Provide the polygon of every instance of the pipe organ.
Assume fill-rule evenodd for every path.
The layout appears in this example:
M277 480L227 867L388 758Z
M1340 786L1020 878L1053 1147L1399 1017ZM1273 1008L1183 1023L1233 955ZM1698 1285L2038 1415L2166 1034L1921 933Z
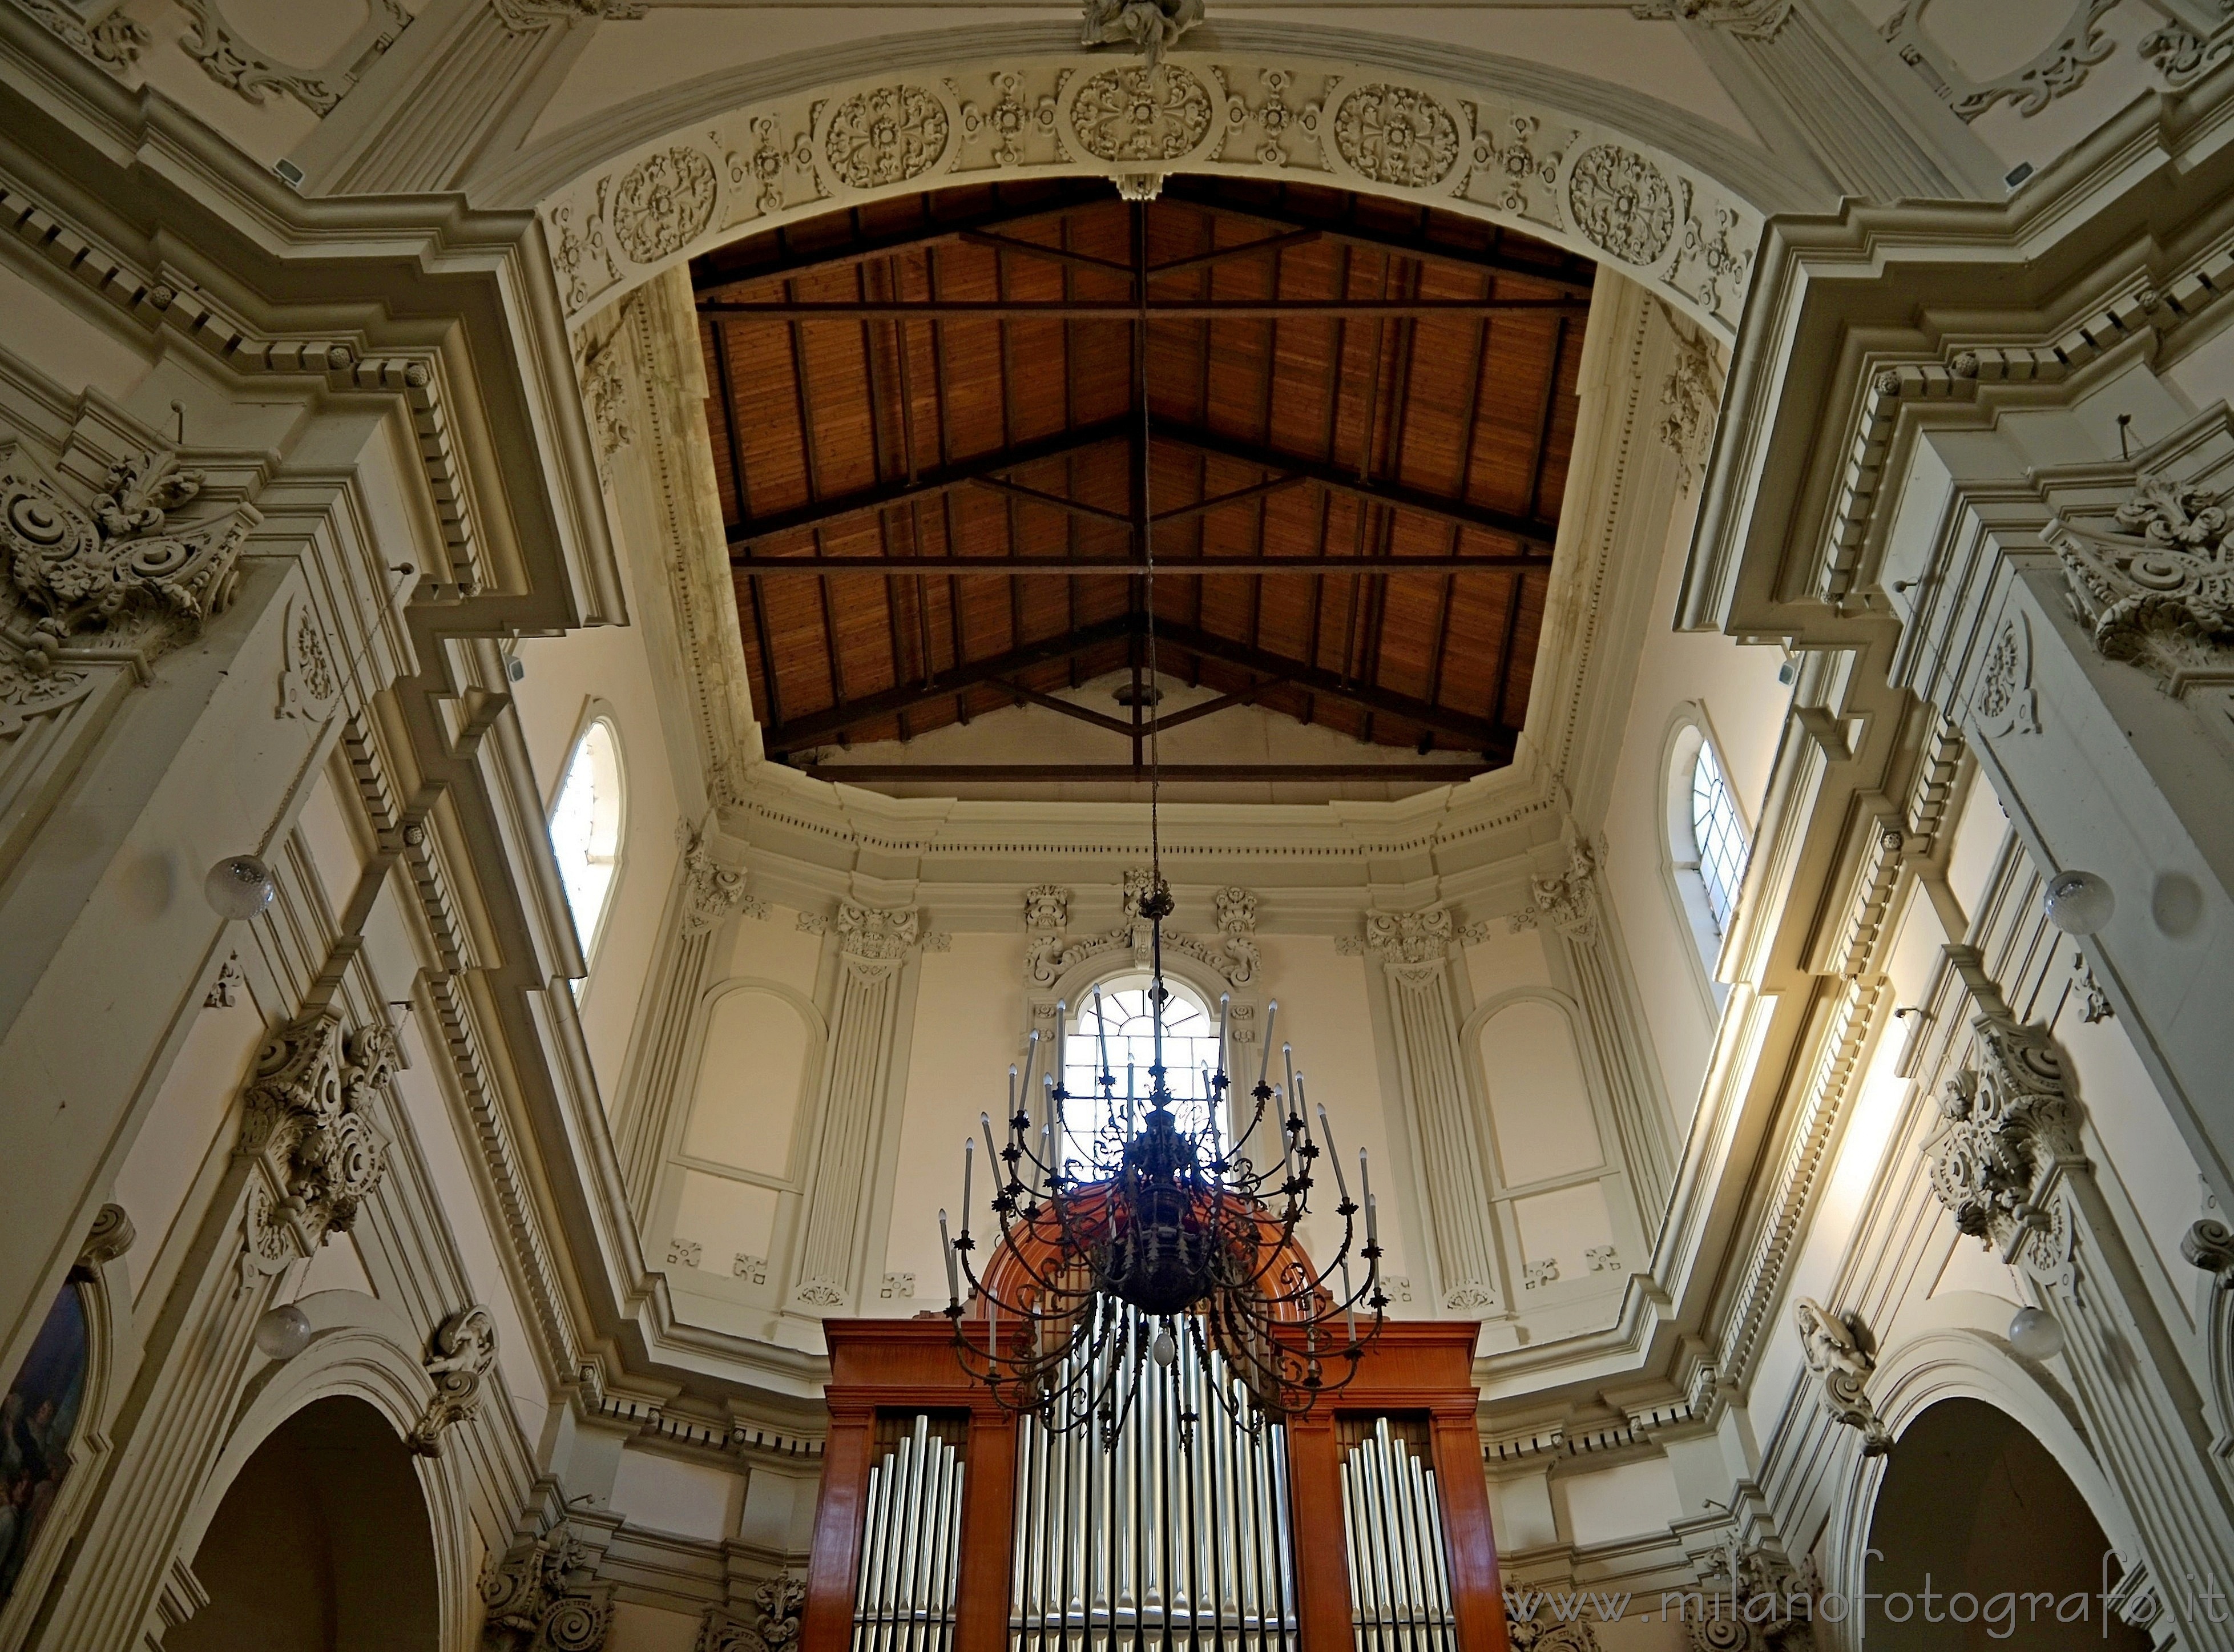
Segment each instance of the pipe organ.
M1477 1431L1470 1357L1477 1328L1469 1322L1388 1324L1339 1400L1253 1434L1229 1420L1207 1386L1231 1380L1213 1354L1201 1358L1183 1336L1173 1365L1144 1367L1144 1388L1121 1438L1107 1449L1090 1428L1057 1435L1001 1408L956 1362L947 1321L828 1321L831 1421L803 1625L803 1652L1130 1652L1146 1647L1206 1652L1506 1652L1506 1629Z

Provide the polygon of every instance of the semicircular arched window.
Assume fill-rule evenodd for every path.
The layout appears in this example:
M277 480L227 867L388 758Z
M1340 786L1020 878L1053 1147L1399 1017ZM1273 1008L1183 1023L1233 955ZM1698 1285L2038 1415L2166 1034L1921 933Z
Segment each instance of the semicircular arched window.
M1156 1051L1149 976L1129 973L1101 982L1099 1001L1091 990L1082 995L1066 1030L1062 1083L1069 1098L1064 1120L1072 1155L1081 1154L1080 1139L1113 1122L1122 1130L1130 1094L1135 1119L1145 1113ZM1205 1122L1210 1074L1217 1063L1217 1028L1215 1017L1189 986L1167 976L1162 1057L1177 1126L1183 1131L1200 1130ZM1114 1083L1106 1092L1101 1082L1104 1049ZM1112 1099L1106 1109L1100 1100L1106 1094Z
M1693 761L1690 780L1690 820L1696 868L1704 888L1716 934L1723 933L1737 901L1748 854L1748 846L1726 779L1711 745L1702 741Z
M624 792L618 747L611 724L601 716L587 724L572 752L549 821L550 837L585 958L593 951L617 874L624 819Z

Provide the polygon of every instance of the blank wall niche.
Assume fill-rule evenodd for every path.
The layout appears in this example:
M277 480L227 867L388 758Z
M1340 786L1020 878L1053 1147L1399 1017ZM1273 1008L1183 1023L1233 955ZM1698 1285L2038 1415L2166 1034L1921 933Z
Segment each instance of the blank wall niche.
M676 1161L681 1171L667 1266L698 1269L752 1286L766 1283L780 1193L795 1188L798 1120L824 1041L820 1017L809 1002L777 983L747 982L726 985L709 1005L695 1089Z
M1622 1265L1605 1183L1621 1173L1608 1163L1569 1003L1547 993L1529 991L1487 1007L1474 1038L1489 1108L1497 1169L1496 1217L1515 1272L1515 1296L1520 1308L1601 1289L1620 1277Z

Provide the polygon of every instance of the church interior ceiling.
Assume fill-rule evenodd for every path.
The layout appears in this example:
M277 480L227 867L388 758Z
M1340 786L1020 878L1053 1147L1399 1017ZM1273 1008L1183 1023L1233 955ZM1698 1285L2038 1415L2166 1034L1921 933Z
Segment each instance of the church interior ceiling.
M968 187L884 202L732 244L693 265L709 389L707 415L754 702L769 754L818 773L846 747L916 737L1009 706L1037 705L1100 731L1030 772L985 764L892 773L848 765L852 780L1136 777L1146 758L1146 552L1153 535L1156 665L1160 679L1212 692L1166 715L1165 728L1248 704L1377 747L1408 749L1412 779L1464 778L1506 763L1525 719L1577 412L1577 380L1594 266L1523 235L1428 209L1318 187L1173 178L1152 203L1120 200L1101 180ZM1343 764L1271 765L1264 778L1342 780ZM1066 692L1114 673L1120 690L1103 706ZM1389 752L1380 750L1359 772L1389 778Z

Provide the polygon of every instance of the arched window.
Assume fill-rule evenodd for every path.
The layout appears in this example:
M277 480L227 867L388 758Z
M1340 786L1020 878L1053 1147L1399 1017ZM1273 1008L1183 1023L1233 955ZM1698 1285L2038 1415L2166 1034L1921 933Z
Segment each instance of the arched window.
M1709 1018L1718 1014L1728 989L1713 978L1723 938L1738 898L1749 852L1747 833L1715 747L1708 734L1699 707L1682 707L1670 727L1663 780L1666 885L1682 925L1692 935L1700 967L1695 981Z
M1122 976L1100 983L1099 1009L1093 991L1083 993L1066 1029L1063 1085L1071 1100L1065 1111L1069 1156L1081 1156L1081 1141L1112 1121L1121 1130L1127 1117L1128 1093L1133 1099L1134 1119L1145 1113L1155 1055L1150 977L1141 974ZM1216 1019L1189 987L1167 976L1163 1048L1166 1078L1178 1127L1183 1131L1201 1130L1207 1120L1208 1075L1217 1064ZM1101 1079L1104 1048L1114 1081L1108 1108L1102 1107Z
M571 754L549 822L551 839L586 959L594 949L618 869L624 814L624 789L617 743L611 722L601 716L587 724Z
M1748 849L1729 789L1711 745L1702 740L1693 762L1690 780L1690 821L1694 856L1718 936L1725 930L1742 880Z

